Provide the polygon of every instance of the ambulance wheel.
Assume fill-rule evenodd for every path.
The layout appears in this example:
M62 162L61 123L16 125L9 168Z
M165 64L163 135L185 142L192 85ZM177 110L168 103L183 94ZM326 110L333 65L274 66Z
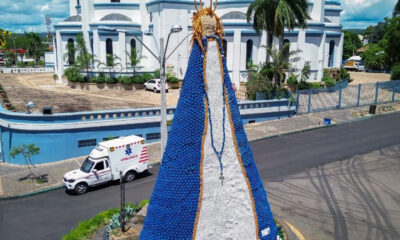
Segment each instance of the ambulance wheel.
M130 171L126 173L125 177L125 181L127 182L131 182L135 179L135 175L136 175L134 171Z
M77 195L81 195L86 193L88 189L88 185L85 183L78 183L75 187L75 189L74 190Z

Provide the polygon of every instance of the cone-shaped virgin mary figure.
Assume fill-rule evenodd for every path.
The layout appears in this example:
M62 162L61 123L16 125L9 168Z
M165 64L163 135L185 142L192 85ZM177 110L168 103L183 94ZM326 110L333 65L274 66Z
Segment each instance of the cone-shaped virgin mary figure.
M174 117L171 130L159 173L151 199L140 240L171 240L184 239L213 240L226 239L249 240L257 239L268 240L277 239L277 231L264 188L256 167L252 153L243 126L238 106L229 76L221 42L222 30L220 20L211 7L198 9L193 18L193 29L194 33L192 50L178 105Z

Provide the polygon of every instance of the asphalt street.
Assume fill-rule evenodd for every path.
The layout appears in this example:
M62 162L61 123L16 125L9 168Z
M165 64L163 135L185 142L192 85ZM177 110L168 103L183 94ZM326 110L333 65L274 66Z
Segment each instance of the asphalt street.
M400 130L398 129L400 121L400 113L380 116L374 118L341 125L337 126L257 141L251 144L259 171L264 182L279 182L305 170L350 158L354 156L367 153L400 144ZM69 195L62 189L57 190L24 198L0 201L0 240L19 240L32 239L49 240L60 239L66 233L77 226L78 222L88 219L99 212L112 207L119 207L119 187L118 182L97 188L82 196ZM149 199L152 191L158 170L157 167L150 170L151 174L144 176L132 183L126 185L126 199L130 202L139 202L144 199Z

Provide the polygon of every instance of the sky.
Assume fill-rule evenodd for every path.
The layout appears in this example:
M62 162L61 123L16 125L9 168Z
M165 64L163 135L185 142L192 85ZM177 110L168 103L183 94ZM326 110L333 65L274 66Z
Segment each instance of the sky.
M0 0L0 28L13 31L18 33L34 31L35 32L46 32L45 16L50 14L53 24L63 20L64 19L69 16L69 0ZM344 11L342 13L342 23L344 29L365 28L378 22L383 20L386 17L391 16L396 0L341 0Z

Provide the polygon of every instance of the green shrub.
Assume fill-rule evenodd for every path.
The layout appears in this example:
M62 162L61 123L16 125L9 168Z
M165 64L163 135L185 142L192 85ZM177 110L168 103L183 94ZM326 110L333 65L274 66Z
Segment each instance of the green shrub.
M79 223L77 228L73 229L69 234L63 236L62 240L80 240L87 239L100 227L105 224L108 224L111 218L120 212L120 208L113 208L102 212L96 215L89 220L83 221ZM149 203L147 199L138 204L127 204L126 207L127 209L131 208L134 212L138 212L142 207Z
M135 75L133 78L133 83L139 84L143 84L145 82L143 77L140 75Z
M97 81L97 76L92 76L91 79L90 77L88 82L91 83L96 83Z
M400 64L396 65L392 68L391 76L391 80L400 80Z
M179 79L175 77L171 77L167 79L167 82L172 83L179 83Z
M58 80L58 75L57 74L53 74L53 80Z
M12 62L8 60L7 60L5 64L7 68L10 68L12 66Z
M28 63L29 67L33 67L31 68L35 67L35 62L32 61Z
M293 85L297 85L298 83L297 77L293 74L291 74L287 80L287 83Z
M100 72L98 77L96 79L96 83L100 84L105 83L105 78L106 80L105 74L102 72Z
M42 60L39 60L38 63L39 66L44 66L45 64L46 63Z
M26 66L24 62L18 62L17 67L22 68Z
M66 72L64 73L68 80L72 82L80 82L82 79L82 77L80 73L79 69L77 69L77 68L73 66L74 67L70 67L64 71Z
M306 82L302 81L298 84L298 88L299 90L314 89L318 89L322 88L320 84L315 82L311 83Z
M145 82L147 82L147 81L155 78L154 75L153 75L149 73L144 73L142 76Z
M132 78L127 76L122 76L124 77L121 77L120 83L124 84L125 85L131 85L133 81L133 80Z
M158 68L156 71L155 69L154 76L155 78L159 79L160 77L160 71Z
M327 76L323 76L322 81L323 82L324 82L327 87L332 87L336 85L336 80L332 78Z
M105 79L105 83L109 84L113 84L117 83L117 79L113 77L109 78L111 77L106 77Z

